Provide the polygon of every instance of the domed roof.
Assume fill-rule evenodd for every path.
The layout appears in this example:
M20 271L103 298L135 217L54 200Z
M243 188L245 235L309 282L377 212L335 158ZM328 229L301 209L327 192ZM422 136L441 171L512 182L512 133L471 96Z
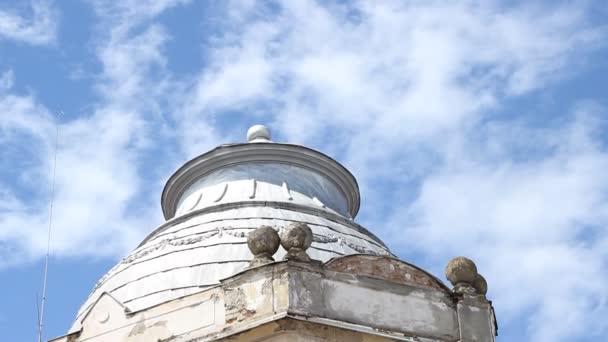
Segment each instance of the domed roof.
M163 191L161 203L165 219L171 219L177 214L216 203L225 203L230 198L231 202L246 200L263 201L268 200L323 207L353 219L359 210L360 200L359 190L355 177L345 168L333 159L317 151L299 145L271 143L268 129L260 125L251 127L248 133L249 143L222 145L191 160L177 170L169 179ZM258 188L256 183L280 187L276 189ZM309 203L310 199L316 199L313 203Z
M313 230L313 242L308 252L312 258L325 261L335 257L359 253L382 255L392 255L384 243L363 227L353 222L359 208L359 192L356 180L348 170L331 158L317 151L298 145L273 143L268 128L254 125L248 132L248 143L242 144L222 145L186 163L171 176L163 190L161 204L166 221L145 238L142 243L101 278L79 311L70 332L78 331L83 317L103 293L107 293L125 306L126 310L134 312L217 285L221 279L231 276L245 269L252 257L246 242L248 233L263 225L272 227L280 231L293 222L305 222ZM281 249L276 256L280 258L286 252Z

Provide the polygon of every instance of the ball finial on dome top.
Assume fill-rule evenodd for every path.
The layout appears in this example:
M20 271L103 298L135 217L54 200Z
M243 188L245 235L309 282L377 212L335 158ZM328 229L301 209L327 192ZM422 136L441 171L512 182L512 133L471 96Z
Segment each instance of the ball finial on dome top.
M271 140L271 136L270 131L266 126L262 125L254 125L249 128L247 132L247 141L251 143L252 142L270 142Z

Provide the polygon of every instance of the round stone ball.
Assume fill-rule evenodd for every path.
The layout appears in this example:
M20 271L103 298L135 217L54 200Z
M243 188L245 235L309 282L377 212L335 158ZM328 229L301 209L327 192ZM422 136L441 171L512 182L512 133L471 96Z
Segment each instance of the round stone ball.
M302 250L306 250L311 246L313 235L311 228L307 224L299 222L295 222L290 224L281 234L280 238L280 242L284 249L288 251L293 248L298 248Z
M480 274L478 274L473 282L473 286L478 294L482 295L486 295L488 287L487 282L484 277Z
M265 254L269 254L271 256L276 253L279 247L280 241L279 235L272 227L266 226L261 226L261 227L252 232L248 234L247 241L248 246L253 255Z
M468 283L472 284L476 278L477 274L477 267L473 261L465 257L460 256L452 259L448 264L445 271L446 278L454 285L461 283Z

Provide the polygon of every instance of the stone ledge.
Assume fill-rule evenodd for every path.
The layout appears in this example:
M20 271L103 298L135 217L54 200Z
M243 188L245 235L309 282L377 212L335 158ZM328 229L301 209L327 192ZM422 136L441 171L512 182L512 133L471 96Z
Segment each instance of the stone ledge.
M359 255L333 260L326 264L286 261L275 262L248 269L223 280L219 286L132 314L125 313L123 307L111 298L97 302L82 322L82 328L78 333L52 340L54 342L150 341L181 342L204 341L246 341L243 336L258 335L259 340L286 341L298 335L299 341L316 340L339 341L336 336L357 335L360 341L387 341L454 342L461 340L469 342L494 341L495 326L491 304L483 298L477 298L473 301L458 299L446 287L424 281L411 283L391 272L419 270L417 277L427 276L434 281L438 281L427 273L395 259ZM309 327L310 330L286 329L294 326Z

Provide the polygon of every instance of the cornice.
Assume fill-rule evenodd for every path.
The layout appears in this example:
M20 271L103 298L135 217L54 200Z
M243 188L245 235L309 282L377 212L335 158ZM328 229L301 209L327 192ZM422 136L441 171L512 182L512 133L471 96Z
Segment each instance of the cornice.
M360 196L357 182L354 176L342 165L327 155L300 145L272 143L246 143L240 144L222 145L187 162L170 177L163 190L161 198L161 205L165 219L169 220L175 216L178 203L182 195L193 183L214 171L235 165L264 162L281 163L300 167L311 170L325 177L335 184L345 197L349 214L354 218L359 210L360 202Z
M241 208L256 207L262 206L299 212L321 217L346 226L372 238L377 243L388 250L388 248L384 242L369 230L361 225L338 214L316 208L293 203L283 202L269 202L247 201L219 204L191 211L183 215L171 219L163 223L153 231L136 247L139 248L146 244L152 238L173 226L197 216L212 213Z

